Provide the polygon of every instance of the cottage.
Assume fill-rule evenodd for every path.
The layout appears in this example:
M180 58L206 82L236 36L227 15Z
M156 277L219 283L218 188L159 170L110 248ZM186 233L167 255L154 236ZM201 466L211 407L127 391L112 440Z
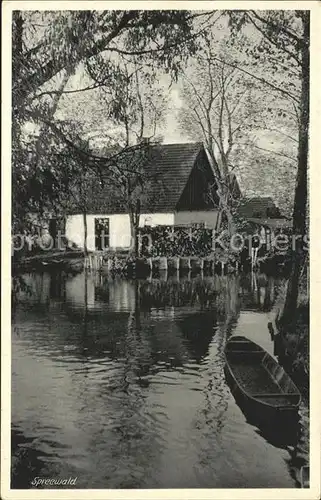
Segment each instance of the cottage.
M291 221L285 218L280 211L271 197L267 196L268 197L260 197L244 198L238 208L238 213L242 218L246 220L254 232L259 232L263 235L267 233L273 234L279 232L286 231L291 228Z
M265 197L258 197L244 198L240 204L238 210L239 215L248 221L254 224L262 224L264 221L264 225L268 226L270 223L274 227L278 226L281 227L288 224L285 218L281 213L279 209L271 197L267 196Z
M214 174L202 143L185 143L183 144L169 144L150 146L156 154L151 155L151 160L144 168L149 175L148 196L143 197L140 201L140 227L161 225L172 226L198 224L210 228L215 228L218 210L218 197ZM98 236L104 231L104 247L113 249L118 248L129 248L131 240L130 218L126 202L120 203L116 196L111 196L110 191L93 193L92 204L87 210L86 218L87 232L87 247L89 251L100 250L101 240ZM81 247L84 245L84 216L80 213L70 213L66 221L66 237Z
M244 198L238 208L238 214L247 221L248 229L249 232L258 236L258 241L252 241L252 266L255 266L257 262L257 258L273 248L275 241L275 236L279 233L286 233L291 230L291 221L288 220L283 216L271 197L254 197L250 198Z

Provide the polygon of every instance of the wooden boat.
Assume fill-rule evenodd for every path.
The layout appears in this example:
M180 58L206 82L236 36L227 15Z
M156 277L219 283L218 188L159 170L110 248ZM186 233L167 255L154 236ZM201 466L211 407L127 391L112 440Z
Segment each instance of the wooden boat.
M229 382L229 385L236 399L239 398L242 404L257 417L263 417L263 420L271 425L274 418L279 419L285 417L287 421L292 417L297 416L298 409L301 401L301 396L299 391L289 376L273 357L260 346L243 336L233 336L228 341L225 347L225 372Z

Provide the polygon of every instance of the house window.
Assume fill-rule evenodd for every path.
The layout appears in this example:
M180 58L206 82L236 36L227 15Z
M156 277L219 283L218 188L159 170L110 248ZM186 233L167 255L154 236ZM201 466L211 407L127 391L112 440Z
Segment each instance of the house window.
M95 218L95 249L99 251L105 250L109 248L110 244L110 223L109 218Z

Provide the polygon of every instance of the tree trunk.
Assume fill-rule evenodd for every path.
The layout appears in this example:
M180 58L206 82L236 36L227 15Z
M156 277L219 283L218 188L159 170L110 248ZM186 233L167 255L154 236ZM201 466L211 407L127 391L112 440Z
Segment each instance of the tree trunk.
M136 220L134 212L131 209L129 214L130 220L130 230L131 234L130 249L135 255L136 257L137 253L137 231Z
M226 214L228 225L228 232L229 236L232 236L235 232L235 225L233 216L229 205L227 205L226 208L225 212Z
M306 231L307 182L308 155L309 133L309 74L310 70L309 51L309 34L310 26L309 13L302 13L302 19L304 30L304 43L302 47L302 77L300 107L299 146L298 147L298 165L295 194L293 216L293 236L299 238L296 240L296 247L292 252L292 260L291 271L287 289L285 304L280 320L280 325L283 330L292 331L295 327L295 312L297 305L300 271L302 263L302 258L301 243Z
M227 228L229 237L230 236L232 236L235 232L235 225L233 215L228 200L229 193L228 190L223 190L219 189L218 194L220 201L219 211L216 226L216 231L220 231L222 222L223 220L223 214L227 215L226 216L228 226Z
M83 333L84 331L85 339L86 339L88 323L88 269L89 268L85 267L84 274L84 310L85 308L84 315L84 320L83 324L84 328Z
M130 249L134 254L137 258L138 254L138 238L137 238L139 226L140 216L140 200L137 200L135 204L130 204L129 208L130 226L131 236Z
M220 161L221 169L215 157L214 153L213 149L207 148L208 158L212 166L215 179L218 188L217 193L220 201L219 206L219 210L217 219L216 224L216 231L220 231L222 220L222 216L224 212L227 218L228 224L228 232L230 236L235 232L235 226L233 216L229 202L229 197L230 193L229 186L229 175L227 161L228 160Z
M218 211L217 218L215 228L216 232L220 232L219 231L221 227L222 217L222 207L220 202L218 209Z
M83 210L83 214L84 232L84 243L83 241L84 247L84 253L86 257L88 255L87 240L88 235L87 220L87 213L85 209Z

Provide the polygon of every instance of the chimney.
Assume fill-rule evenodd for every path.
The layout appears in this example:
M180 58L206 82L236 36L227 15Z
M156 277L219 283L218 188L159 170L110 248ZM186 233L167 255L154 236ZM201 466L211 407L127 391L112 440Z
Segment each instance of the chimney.
M141 144L145 145L149 145L150 143L150 138L148 137L142 137L141 140L140 139Z

